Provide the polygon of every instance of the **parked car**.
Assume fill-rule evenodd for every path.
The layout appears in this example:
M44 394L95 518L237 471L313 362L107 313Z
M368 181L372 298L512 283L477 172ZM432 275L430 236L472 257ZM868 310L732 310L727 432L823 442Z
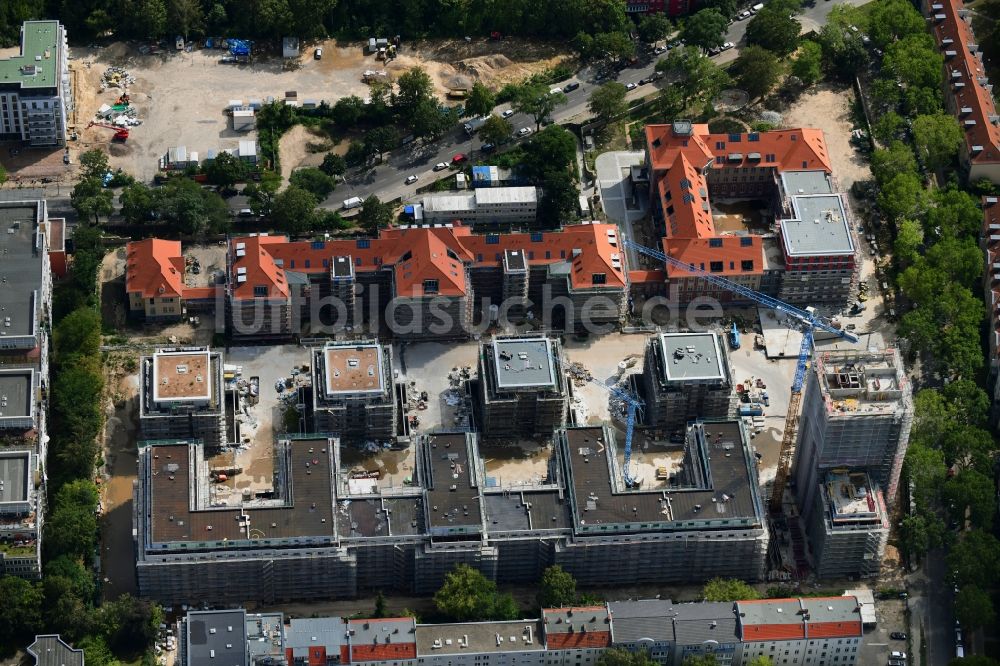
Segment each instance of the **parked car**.
M468 157L462 153L457 153L452 157L451 164L461 164L467 161Z
M550 94L552 95L561 94L563 91L561 87L555 87L550 90Z
M481 147L481 151L484 153L489 153L493 152L496 148L495 144L489 143L484 143Z
M721 47L721 51L725 51L734 48L734 43L726 41Z
M645 85L646 85L651 82L652 78L651 77L647 77L647 78L640 79L638 83L640 86Z
M626 89L629 91L636 89L638 87L636 83L632 82L626 85Z
M907 656L905 652L899 651L890 651L890 659L895 659L906 660Z
M579 88L580 84L577 82L572 82L563 87L563 92L567 93L575 90Z
M511 117L515 113L513 109L506 109L501 113L501 117L506 119L507 118Z
M524 127L517 130L517 137L523 137L528 136L533 130L529 127Z
M440 162L442 163L437 163L434 168L434 171L439 171L447 169L449 165L444 162Z
M737 16L737 20L744 20L750 17L751 15L750 11L748 10L742 10Z
M890 632L890 638L894 640L907 640L907 635L903 632Z
M415 183L418 179L418 175L411 175L406 178L405 182L407 185Z
M320 47L315 49L314 54L314 59L318 60L322 59L323 53L323 49L324 48Z

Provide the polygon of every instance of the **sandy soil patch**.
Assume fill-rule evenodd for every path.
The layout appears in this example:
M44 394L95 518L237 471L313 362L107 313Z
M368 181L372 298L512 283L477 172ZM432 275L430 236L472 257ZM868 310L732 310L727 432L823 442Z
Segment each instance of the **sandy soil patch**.
M304 167L318 167L322 162L327 151L315 151L310 148L311 145L317 147L324 144L332 148L328 138L323 134L313 128L297 125L283 135L279 143L279 156L283 185L287 185L290 176L296 169ZM343 151L346 152L346 144Z
M849 144L850 134L853 127L851 109L855 96L852 89L821 85L803 94L790 110L784 114L784 124L788 127L813 127L823 129L832 165L834 177L842 191L848 191L855 181L871 178L869 162Z

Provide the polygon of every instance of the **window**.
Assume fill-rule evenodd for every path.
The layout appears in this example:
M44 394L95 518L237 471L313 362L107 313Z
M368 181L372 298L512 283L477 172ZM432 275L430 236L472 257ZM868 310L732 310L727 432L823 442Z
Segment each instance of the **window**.
M598 285L601 284L606 284L606 273L593 273L592 276L592 284Z
M566 257L566 251L564 250L560 250L560 257L561 259L565 259Z
M527 253L527 257L529 261L535 260L534 259L534 251L529 250Z
M714 261L710 262L710 271L714 273L721 273L724 269L724 262L720 261Z
M267 296L268 290L266 286L261 286L259 285L254 287L254 296Z
M759 140L759 133L755 132L752 132L748 134L748 141L751 142L758 142Z
M476 258L477 263L482 263L483 261L483 254L481 253L477 253Z
M311 244L311 249L316 250L323 250L325 247L325 242L321 241L313 241Z
M808 162L807 160L803 160L802 163L802 168L804 169L808 167Z
M709 238L709 247L718 248L723 247L723 242L721 238Z
M370 248L370 239L358 239L356 245L358 249L366 249Z
M543 240L543 234L541 233L532 233L530 237L531 242L542 242Z
M548 250L546 250L545 253L545 259L550 259L551 257L551 252Z
M486 239L486 243L489 244L499 244L499 236L494 234L495 235L487 235Z
M361 257L355 257L355 262L356 266L361 266L363 262Z
M690 189L692 184L690 180L686 178L685 178L680 181L680 186L684 189Z
M293 259L294 260L290 260L290 268L295 268L295 260Z
M741 270L746 272L747 271L754 271L754 260L741 260Z
M793 141L797 141L797 135L795 134L791 134L790 136L790 140Z
M729 134L728 138L730 142L738 143L741 142L742 138L740 134L736 133L734 134Z
M694 198L692 194L686 192L683 196L683 203L687 204L688 203L692 203L694 202Z
M672 216L674 213L674 208L672 204L667 207L666 212L667 216Z
M716 156L715 159L715 163L719 165L720 165L724 164L725 160L726 159L722 156Z
M325 259L323 259L322 262L322 264L324 268L328 268L329 266L329 260Z
M311 260L307 259L305 260L304 261L304 267L306 268L310 268L310 261Z
M714 147L718 150L724 150L725 148L725 142L723 141L717 141Z
M750 237L740 237L740 243L741 247L751 247L753 244L753 239Z
M664 196L664 200L669 202L672 198L672 194L670 190L669 189L665 192Z
M769 153L765 155L765 161L768 162L775 162L776 160L775 154L771 153Z

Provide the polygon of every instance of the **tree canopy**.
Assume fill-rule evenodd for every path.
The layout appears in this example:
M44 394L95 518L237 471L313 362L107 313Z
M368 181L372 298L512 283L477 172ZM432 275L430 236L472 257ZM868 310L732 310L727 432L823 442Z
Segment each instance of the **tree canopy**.
M786 0L773 0L764 6L748 23L746 29L746 39L748 44L760 46L780 56L788 55L797 48L801 25L795 17L793 12L797 9L797 3L793 3Z
M439 612L457 622L467 622L493 620L516 620L520 611L509 594L502 594L498 592L495 584L478 571L464 564L460 564L447 574L443 584L434 596L435 606Z
M761 98L770 92L780 77L783 67L774 53L760 46L750 45L743 49L739 57L734 64L732 70L735 75L737 85L748 93L751 99Z
M616 81L610 81L596 88L590 95L588 107L592 114L604 122L608 122L624 113L627 109L625 98L627 90L624 85Z
M688 45L705 49L721 46L725 40L725 36L729 21L718 9L705 7L686 19L681 34L682 38Z
M760 599L760 593L751 586L743 581L736 579L713 578L703 587L703 596L705 601L716 602L751 600Z

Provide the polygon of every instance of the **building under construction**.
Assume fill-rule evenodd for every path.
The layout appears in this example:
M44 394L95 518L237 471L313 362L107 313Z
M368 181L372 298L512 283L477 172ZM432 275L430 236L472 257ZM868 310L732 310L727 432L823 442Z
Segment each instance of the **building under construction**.
M911 389L906 377L898 350L889 348L884 350L816 352L804 392L802 413L792 472L796 485L796 498L805 525L819 525L825 521L831 526L837 525L829 518L831 501L827 477L836 470L849 470L853 473L866 473L871 483L858 485L880 506L895 499L913 417ZM876 534L885 520L883 507L876 517L845 520L852 535L869 528ZM814 551L818 551L820 528L811 529ZM858 569L851 575L874 575L877 571L877 562L875 571ZM833 534L845 534L844 530L833 530Z
M312 365L313 409L316 432L329 434L346 442L358 442L364 440L386 441L395 437L397 410L394 392L391 356L391 346L382 346L373 340L355 341L330 342L311 351Z
M222 354L207 347L159 348L153 355L142 357L140 367L140 423L142 438L149 440L158 439L200 439L208 446L217 446L226 442L226 432Z
M817 490L815 504L806 528L815 561L815 573L821 579L859 577L873 577L878 575L889 532L889 516L881 490L864 471L849 471L843 467L826 473Z
M644 368L642 378L646 405L645 412L646 422L650 427L674 433L682 430L689 421L698 418L718 419L732 417L735 411L736 400L723 338L715 332L696 333L662 333L650 338L646 344Z
M506 337L484 342L480 347L479 378L479 402L483 437L492 438L529 437L539 435L547 437L566 424L568 401L567 384L561 361L561 352L558 340L541 337Z
M201 447L189 442L159 443L140 449L139 474L133 497L139 593L165 603L274 601L284 599L343 598L378 589L421 595L434 593L457 563L467 564L499 584L535 584L546 567L557 563L584 585L700 582L719 575L753 581L763 579L768 541L754 460L740 421L722 421L691 425L685 443L676 445L684 464L672 482L638 489L625 487L613 430L608 427L565 428L557 432L548 476L538 483L513 488L499 487L487 476L475 433L445 433L416 437L414 475L402 487L357 489L342 481L339 442L333 438L291 439L274 447L274 487L223 507L213 503L210 471Z

